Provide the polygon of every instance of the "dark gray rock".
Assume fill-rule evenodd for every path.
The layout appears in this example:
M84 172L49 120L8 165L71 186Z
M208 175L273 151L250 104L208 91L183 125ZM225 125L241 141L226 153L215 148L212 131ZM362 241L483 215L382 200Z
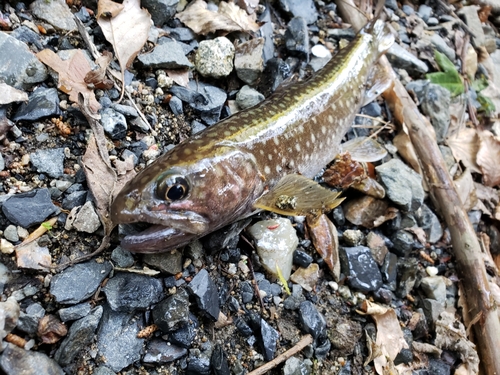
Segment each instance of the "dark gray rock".
M392 253L387 253L385 257L384 262L381 268L382 277L384 282L389 284L394 282L396 280L397 274L397 263L398 259L396 255Z
M155 306L152 311L153 322L164 332L170 332L180 328L189 323L189 298L187 293L185 290L181 290L180 292L165 299Z
M394 360L394 363L396 366L403 363L406 364L408 364L412 362L413 360L413 355L411 350L409 349L402 349L398 354Z
M261 319L260 324L260 331L257 337L261 347L263 354L264 360L269 361L273 359L277 348L277 341L279 338L279 333L263 319Z
M253 335L253 331L252 329L243 318L236 316L234 319L234 323L240 334L244 337L249 337Z
M115 311L128 312L133 312L139 310L145 310L150 306L158 302L162 296L163 289L161 281L149 276L131 273L122 272L114 275L107 283L103 289L111 309Z
M193 354L189 356L188 365L186 371L186 375L210 375L210 356L206 355L206 352L201 354Z
M106 366L117 372L140 359L143 347L144 339L136 337L138 333L144 326L143 319L140 314L118 312L114 312L109 306L105 306L104 311L97 334L97 339L98 357L105 359Z
M415 211L422 205L425 194L422 184L422 177L400 160L396 159L393 159L388 162L378 166L375 168L379 179L386 189L387 197L406 211Z
M64 308L58 310L58 314L60 318L63 322L71 321L80 319L88 315L92 308L91 304L88 302L83 303Z
M485 40L484 32L483 30L481 21L478 15L479 6L475 5L471 5L469 6L464 6L457 12L460 17L464 19L465 22L470 29L472 34L472 40L475 47L479 47L484 46Z
M369 248L364 246L358 246L356 247L340 247L340 254L339 252L342 267L342 271L348 278L348 282L350 286L363 292L376 291L382 284L382 276Z
M127 118L135 118L139 116L138 112L137 111L134 107L127 105L120 104L116 103L112 103L110 106L117 112L121 113L122 114Z
M271 58L267 63L261 78L257 90L266 96L266 97L275 91L291 74L290 66L284 61L280 58Z
M57 117L61 115L61 111L59 105L59 99L56 88L48 88L40 87L30 94L28 102L22 103L15 115L12 117L13 121L33 121L48 117Z
M451 62L456 61L456 54L455 49L449 46L446 42L438 33L435 33L431 36L430 41L437 51L438 51L446 55Z
M155 69L162 68L169 69L190 68L192 65L186 57L182 46L173 39L161 38L158 45L154 49L152 52L145 54L138 55L138 60L147 68Z
M2 52L0 55L0 79L9 85L18 89L27 90L36 84L47 80L47 69L30 50L27 45L2 31L0 31L0 49Z
M220 311L218 293L217 288L206 269L201 269L188 285L188 289L195 297L198 306L205 316L212 319L214 321L218 320Z
M116 375L116 373L107 367L105 366L98 366L94 371L93 375Z
M309 37L307 24L305 19L301 17L295 17L288 23L287 28L284 35L285 39L285 43L286 47L290 52L303 55L308 56L309 52Z
M252 301L254 294L254 289L250 281L245 281L241 283L240 284L240 293L242 298L242 302L245 303L249 303Z
M105 132L113 139L121 139L125 137L127 130L127 123L124 115L118 112L111 108L106 108L101 111L101 117L100 122L103 127Z
M33 225L42 223L46 218L55 213L58 212L58 208L52 203L49 190L45 188L14 195L9 198L3 203L2 208L3 213L9 221L24 228L27 228Z
M158 269L164 273L174 275L182 271L183 254L178 250L174 250L166 253L146 254L143 257L143 261L148 264Z
M409 16L415 14L415 10L411 6L407 5L403 5L402 7L402 11L407 15Z
M206 104L196 103L189 103L194 110L202 119L207 125L213 125L219 121L222 108L227 98L226 92L220 88L192 80L189 83L189 88L197 92L205 97L207 101Z
M398 277L399 283L396 295L401 298L405 298L412 290L415 284L417 271L418 270L417 261L415 258L399 258L398 263Z
M296 250L293 255L293 263L301 267L306 268L311 264L313 260L312 256L311 256L305 252L300 250Z
M212 353L211 361L211 365L213 372L217 375L230 375L231 373L229 369L228 360L227 362L227 357L222 346L223 345L216 344L214 349Z
M239 240L239 236L242 230L246 228L250 222L250 220L241 220L214 232L211 234L203 238L203 247L210 253L219 251L226 248L236 248Z
M247 85L244 85L236 95L236 103L241 110L252 107L256 105L265 99L264 95Z
M56 302L63 304L76 304L88 298L94 294L100 284L113 268L109 262L102 263L98 263L94 260L87 262L74 265L57 274L52 278L50 286L50 292L55 298Z
M148 363L164 364L167 363L172 362L186 355L188 351L184 348L169 344L163 340L158 339L154 339L149 341L146 347L146 353L142 360L143 362Z
M394 67L406 70L410 75L414 75L418 76L424 74L428 72L428 67L423 61L419 59L413 54L402 47L395 43L388 49L387 56L389 60Z
M305 301L300 304L299 312L299 317L304 331L311 334L315 340L323 340L326 336L326 323L325 319L317 310L314 304L309 301Z
M172 96L169 101L169 103L168 103L170 108L174 114L175 115L181 115L183 112L183 106L182 102L178 97L174 96Z
M83 206L85 203L87 199L87 191L76 191L69 194L63 199L62 203L62 207L67 210L71 211L74 207Z
M256 38L242 43L237 46L235 50L235 54L234 67L237 75L241 80L250 85L255 84L260 76L264 69L264 63L263 52L265 44L265 38Z
M39 374L50 375L64 375L63 371L57 363L57 362L40 352L36 351L27 351L12 344L8 343L0 358L0 367L6 375L18 375L22 374L31 375Z
M84 6L82 7L81 7L79 11L74 14L78 19L84 23L86 23L90 21L91 19L90 15L86 7Z
M430 358L429 361L429 370L430 374L435 375L450 375L451 371L450 366L441 360L440 359Z
M111 255L111 259L115 262L118 267L125 268L131 267L134 263L134 258L132 254L128 251L125 250L119 246L112 251Z
M426 317L426 319L429 324L432 331L434 331L436 322L439 320L440 314L446 309L443 303L438 301L434 299L427 299L427 298L422 301L423 311Z
M435 243L440 240L443 234L443 230L440 222L438 218L426 204L423 204L416 212L416 218L420 227L423 228L427 236L427 241L430 243Z
M97 306L91 314L73 323L68 332L68 334L62 342L55 354L54 359L63 367L71 364L80 351L86 347L93 340L95 332L97 328L103 313L103 309L102 306Z
M315 7L313 0L279 0L280 5L284 11L290 13L295 17L300 17L304 18L307 24L311 24L316 22L318 18L318 13Z
M177 4L179 3L179 0L143 0L141 5L148 10L151 15L152 19L156 27L161 27L168 21L173 18L176 13Z
M424 114L428 115L435 130L437 143L440 143L444 141L447 135L450 122L450 113L451 95L449 90L437 84L430 83L426 86L424 98L421 103L421 107Z
M21 42L25 43L33 47L34 50L38 52L44 48L42 42L40 34L36 33L27 26L22 25L11 32L10 36L16 39Z
M33 303L26 308L26 312L20 312L19 319L17 324L17 328L29 334L36 334L38 330L38 325L39 321L45 314L45 309L38 303Z
M51 149L38 150L30 154L30 160L33 165L39 173L44 173L54 178L62 177L64 173L64 148L55 148Z
M189 349L196 335L199 324L198 321L194 315L190 313L189 315L189 319L188 323L184 326L174 331L169 334L169 342L170 342L183 348Z
M171 28L166 26L162 28L167 32L170 37L178 41L185 42L189 42L193 41L196 37L196 35L191 29L184 27L179 27Z
M413 236L410 232L403 230L399 230L395 232L391 238L393 245L392 251L396 253L398 256L405 257L409 255L414 246L415 242Z

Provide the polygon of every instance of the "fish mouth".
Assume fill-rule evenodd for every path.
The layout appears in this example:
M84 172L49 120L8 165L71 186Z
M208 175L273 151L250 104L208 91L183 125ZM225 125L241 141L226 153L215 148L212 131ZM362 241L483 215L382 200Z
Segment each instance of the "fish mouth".
M126 235L121 241L121 247L128 251L136 253L159 253L173 250L178 247L183 246L195 239L199 237L199 235L194 233L190 233L173 227L169 227L161 225L150 225L149 228L143 230L137 233ZM135 224L126 224L127 229L130 229L136 231L139 225Z

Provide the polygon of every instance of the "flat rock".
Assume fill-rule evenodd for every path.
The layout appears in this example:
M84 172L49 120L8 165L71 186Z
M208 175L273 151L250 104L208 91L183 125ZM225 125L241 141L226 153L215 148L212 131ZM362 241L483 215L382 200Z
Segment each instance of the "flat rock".
M13 117L13 121L33 121L48 117L59 117L62 113L59 106L59 100L58 93L56 88L51 88L39 87L30 94L28 102L22 103L16 113ZM58 177L57 175L52 177Z
M419 75L424 74L428 72L428 67L423 61L419 59L413 54L402 47L395 43L391 46L387 52L387 56L392 65L396 68L400 68L406 70L410 74Z
M171 362L184 356L188 353L187 349L172 345L163 340L159 339L154 339L149 341L146 347L146 353L143 358L143 362L148 363L152 363L163 364Z
M33 225L42 223L46 218L58 211L58 209L52 202L49 190L45 188L41 188L25 193L17 194L12 196L5 201L2 206L2 210L5 216L14 224L22 227L27 228ZM30 210L26 210L28 206Z
M4 32L0 31L0 49L2 52L0 55L0 79L9 85L19 89L25 90L29 89L36 84L45 81L48 76L46 68L30 50L26 44L10 36Z
M350 286L363 292L377 291L381 287L382 283L382 276L369 248L364 246L358 246L356 247L340 247L340 256L342 267L342 271L348 278L348 282Z
M236 96L236 103L240 109L244 109L249 108L256 105L265 99L264 95L247 85L244 85L239 91Z
M59 309L58 314L60 318L63 322L71 321L80 319L88 315L92 308L91 304L89 302L85 302L65 308Z
M317 310L314 304L309 301L305 301L300 304L299 311L299 317L304 331L311 334L315 340L326 337L327 334L326 329L326 323L325 319Z
M109 262L102 263L98 263L94 260L87 262L74 265L57 274L52 278L50 286L50 292L55 298L56 302L63 304L76 304L88 298L94 294L100 284L113 268Z
M206 102L199 102L189 103L190 105L206 124L213 125L219 121L222 108L227 98L227 95L225 91L215 86L208 85L201 82L195 82L194 80L190 80L188 85L190 89L202 95L206 100Z
M52 260L51 255L48 248L44 246L40 246L37 241L33 241L33 242L20 246L15 249L16 253L17 267L22 268L36 270L47 270L51 265Z
M101 225L99 217L91 201L87 201L82 207L74 207L68 216L65 228L73 228L80 232L93 233L97 231Z
M220 311L218 291L216 286L208 273L207 269L201 269L188 285L189 292L195 296L198 306L203 313L214 321L218 320Z
M33 165L36 169L38 173L43 173L49 175L50 177L57 178L63 176L64 172L64 148L54 148L52 149L46 149L38 150L30 154L30 160Z
M153 50L153 51L147 54L142 54L138 56L138 60L147 68L157 69L160 68L171 69L188 68L192 66L192 65L186 57L183 49L179 43L174 40L166 38L161 38L158 45Z
M50 375L65 375L58 363L41 352L33 351L28 351L9 343L7 345L0 358L0 367L6 375L35 375L39 374Z
M161 27L175 15L177 10L177 6L180 0L142 0L141 6L147 9L151 15L152 19L156 27Z
M179 250L174 250L169 252L163 253L148 254L144 254L142 258L144 262L150 265L164 273L174 275L182 271L183 255Z
M35 0L31 5L31 11L36 17L47 22L59 30L66 32L76 29L76 24L70 9L64 0L53 0L49 1L43 0Z

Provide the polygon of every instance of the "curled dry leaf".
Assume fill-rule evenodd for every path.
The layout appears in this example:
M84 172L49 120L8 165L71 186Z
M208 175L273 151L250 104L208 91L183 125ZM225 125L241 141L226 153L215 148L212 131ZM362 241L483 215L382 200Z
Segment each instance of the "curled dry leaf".
M467 167L463 172L458 178L454 180L455 187L465 210L468 211L472 209L476 205L477 201L476 191L473 179L469 169Z
M483 131L479 133L480 145L476 157L476 161L483 175L483 181L485 185L491 187L500 185L500 169L498 165L500 158L500 140L488 131Z
M447 143L457 161L462 161L463 164L473 172L477 173L481 173L480 169L476 161L476 157L480 144L479 138L475 129L469 128L464 128L451 137L447 139Z
M98 10L96 18L98 19L102 17L107 18L111 18L116 16L123 10L124 6L123 4L117 3L111 0L99 0L97 6L98 4Z
M46 315L39 320L38 327L38 334L41 338L42 342L46 344L52 344L58 342L62 337L66 336L67 332L67 328L65 324L60 321L55 315Z
M91 67L82 50L72 50L74 51L70 59L62 61L59 56L49 49L45 49L37 54L38 59L56 71L59 75L58 88L69 95L69 99L78 104L78 96L80 93L88 97L90 107L93 112L97 112L101 107L99 103L96 99L93 91L88 88L87 84L84 80L87 73L91 71Z
M1 81L0 86L0 91L2 94L0 97L0 105L3 105L8 104L14 102L27 101L28 99L28 95L24 92L13 87Z
M124 82L124 77L125 71L131 64L146 42L151 24L151 17L148 11L140 7L140 0L124 0L122 4L123 8L117 15L110 18L99 17L97 21L102 30L105 37L112 44L121 69L121 81ZM122 90L119 102L124 95L124 85L122 85Z
M195 32L195 33L205 35L219 30L228 32L237 31L257 31L260 26L254 21L254 17L250 16L242 9L233 3L229 3L222 1L219 4L218 12L214 12L207 9L207 3L202 0L197 0L184 11L177 14L176 17Z
M317 218L308 215L306 219L307 220L308 230L313 243L316 250L321 256L329 268L335 280L338 281L340 277L340 263L338 251L339 246L337 230L335 226L328 218L325 214L323 214Z

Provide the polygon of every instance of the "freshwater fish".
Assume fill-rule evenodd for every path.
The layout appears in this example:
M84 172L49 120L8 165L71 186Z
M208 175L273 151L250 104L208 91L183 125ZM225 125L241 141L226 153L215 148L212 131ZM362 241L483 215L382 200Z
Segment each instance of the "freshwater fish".
M140 253L152 253L168 251L177 248L257 211L264 209L286 215L317 214L333 209L340 201L337 193L322 187L311 179L337 155L341 141L362 105L371 101L390 84L389 78L373 75L378 58L393 44L394 39L381 20L373 20L360 31L349 45L342 49L316 74L307 81L291 84L257 105L232 116L180 143L138 174L116 197L111 208L111 218L115 224L147 223L152 226L137 234L124 237L121 244L124 249Z

